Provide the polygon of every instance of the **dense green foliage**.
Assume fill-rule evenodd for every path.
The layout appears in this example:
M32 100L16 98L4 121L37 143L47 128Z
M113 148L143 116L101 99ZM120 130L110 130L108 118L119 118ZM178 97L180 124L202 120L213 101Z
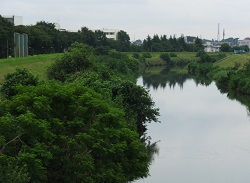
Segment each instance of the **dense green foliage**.
M144 51L155 52L173 52L190 51L195 52L203 48L201 40L202 39L196 38L194 43L188 44L185 42L184 37L180 37L178 38L170 36L169 39L168 39L166 35L160 36L160 37L157 35L155 35L151 38L149 35L143 42L142 50Z
M14 51L10 48L13 48L14 44L13 42L14 38L13 39L14 31L14 25L0 15L0 58L5 58L12 54L12 51Z
M38 78L31 74L27 69L23 69L17 68L15 72L14 73L10 73L5 76L5 80L2 85L0 92L1 90L1 92L5 97L10 98L15 95L16 95L18 90L17 87L20 85L32 85L34 86L38 84Z
M96 54L95 48L79 43L74 43L68 52L59 57L55 63L48 69L48 75L55 81L41 82L34 86L21 82L26 77L29 81L30 75L23 74L19 79L18 73L28 73L28 70L18 70L11 75L19 84L11 98L3 98L0 104L0 182L84 182L88 183L117 182L128 182L148 175L148 167L150 163L150 155L154 152L152 144L147 145L142 139L146 130L147 123L153 121L157 122L158 109L154 108L154 103L144 88L136 85L134 81L138 68L138 60L132 59L116 51L110 51L104 54ZM6 78L6 82L12 78Z

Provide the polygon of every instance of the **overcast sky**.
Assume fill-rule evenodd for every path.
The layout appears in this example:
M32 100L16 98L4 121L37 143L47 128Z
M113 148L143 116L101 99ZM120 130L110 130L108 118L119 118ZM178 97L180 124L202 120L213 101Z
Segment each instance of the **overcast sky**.
M22 16L24 25L33 25L39 21L44 21L52 23L58 22L61 27L70 30L78 30L84 26L90 29L98 29L107 28L120 29L126 31L130 36L131 40L138 39L145 39L148 35L152 36L155 34L162 35L164 34L168 36L173 35L180 37L182 33L186 36L198 36L205 39L217 39L218 23L220 23L220 37L222 38L223 29L225 29L225 38L231 37L243 39L250 36L250 20L249 22L250 12L249 10L250 0L161 0L0 0L0 15L17 15Z

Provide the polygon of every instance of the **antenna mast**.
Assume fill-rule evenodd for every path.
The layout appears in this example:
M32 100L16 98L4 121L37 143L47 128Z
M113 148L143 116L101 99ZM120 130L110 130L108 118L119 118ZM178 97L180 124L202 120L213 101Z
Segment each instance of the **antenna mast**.
M219 43L220 39L220 24L218 22L218 29L217 40Z
M225 29L223 29L223 41L225 38Z

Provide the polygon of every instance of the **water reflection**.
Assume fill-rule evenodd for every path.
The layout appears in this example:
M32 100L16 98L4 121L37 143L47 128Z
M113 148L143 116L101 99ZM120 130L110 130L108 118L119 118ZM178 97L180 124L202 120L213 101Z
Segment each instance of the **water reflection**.
M153 123L148 125L148 134L152 137L151 142L157 142L158 150L150 169L150 176L146 179L135 181L138 183L166 183L164 182L177 183L189 182L196 183L216 183L220 182L235 183L242 183L249 182L250 178L249 170L250 158L250 132L249 113L245 110L249 111L249 97L230 94L221 94L214 82L207 81L198 79L194 80L185 73L182 75L177 71L169 71L157 69L161 75L157 77L156 70L147 72L146 75L138 80L138 84L147 86L153 99L160 110L160 119L161 123ZM151 74L154 78L149 78ZM175 81L174 76L178 76ZM202 83L206 85L198 84Z
M157 89L160 87L164 89L167 86L171 87L169 88L173 88L177 85L181 87L182 88L186 80L190 78L190 77L186 71L182 72L178 70L170 70L169 68L165 67L151 67L146 70L142 77L143 79L143 85L149 88L150 87L154 87L152 88Z

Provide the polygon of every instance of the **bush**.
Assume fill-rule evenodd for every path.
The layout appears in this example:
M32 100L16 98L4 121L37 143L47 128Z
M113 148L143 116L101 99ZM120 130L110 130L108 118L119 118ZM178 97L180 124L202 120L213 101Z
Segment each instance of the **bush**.
M152 56L148 51L147 53L143 53L143 55L142 56L146 58L152 58Z
M164 53L160 55L160 58L167 62L171 61L170 60L170 56L168 55L170 54Z
M140 54L138 53L133 53L133 57L137 59L141 58L140 57Z
M205 54L207 53L203 50L199 50L196 54L196 57L200 57Z
M171 56L169 57L177 57L177 54L173 53L168 54Z

